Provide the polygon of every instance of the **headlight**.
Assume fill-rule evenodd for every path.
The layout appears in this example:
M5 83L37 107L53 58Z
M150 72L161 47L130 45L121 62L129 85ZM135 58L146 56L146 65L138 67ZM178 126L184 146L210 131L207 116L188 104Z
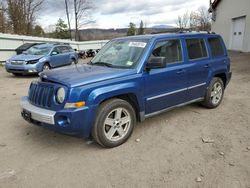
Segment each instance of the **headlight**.
M65 92L64 87L63 89L62 87L58 89L56 94L56 98L57 102L61 104L62 103L64 102L65 98Z
M6 59L6 64L9 64L10 62L9 58L7 61Z
M26 64L35 64L39 61L37 60L31 60L26 62L28 63Z
M39 62L43 62L47 60L44 56L43 58L41 58L40 57Z

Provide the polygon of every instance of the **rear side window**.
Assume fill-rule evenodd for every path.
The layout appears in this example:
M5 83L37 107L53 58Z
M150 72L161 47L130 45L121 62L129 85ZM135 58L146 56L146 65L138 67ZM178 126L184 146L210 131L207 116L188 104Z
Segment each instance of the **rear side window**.
M207 52L204 40L202 39L186 39L188 54L190 60L193 60L207 57Z
M158 42L155 47L153 51L152 52L151 57L166 57L167 63L178 63L182 61L182 50L180 40L175 39L173 40L169 40Z
M62 53L68 53L69 51L68 47L66 46L61 46L59 47Z
M208 38L208 40L211 51L213 57L223 56L224 54L224 49L223 47L220 39L216 37L217 38L213 37L215 38Z

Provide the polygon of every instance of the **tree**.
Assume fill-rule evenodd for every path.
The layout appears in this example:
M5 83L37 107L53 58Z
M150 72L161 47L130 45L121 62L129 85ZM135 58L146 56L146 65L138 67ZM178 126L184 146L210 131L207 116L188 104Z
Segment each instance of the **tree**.
M65 24L63 20L60 18L59 17L57 24L56 23L56 28L54 33L54 37L56 38L65 39L69 38L69 36L67 24Z
M138 30L138 35L143 35L144 33L144 25L142 20L141 20L139 29Z
M40 25L36 25L33 30L32 34L35 36L44 37L45 35L45 33L43 29Z
M5 33L7 29L7 25L6 14L6 8L5 10L4 6L2 2L0 5L0 32Z
M207 11L205 7L201 7L198 9L199 17L199 28L200 30L209 31L211 30L211 16L208 11Z
M95 22L95 21L91 19L90 10L94 9L93 8L92 2L91 4L89 0L74 0L74 6L75 24L75 40L78 41L79 41L80 37L79 36L79 28L85 25Z
M136 35L136 25L134 23L130 22L129 25L128 31L127 32L127 36L131 36Z
M199 15L196 11L192 11L191 13L190 11L189 20L189 29L192 30L199 30Z
M72 40L71 30L71 26L70 22L69 13L68 0L65 0L65 2L66 14L67 18L69 31L69 35L71 40Z
M176 21L177 26L182 30L182 29L187 28L188 23L189 19L189 16L187 11L185 14L181 15L179 15Z
M192 11L189 15L187 11L185 14L178 16L177 21L176 19L176 24L181 30L183 29L187 29L200 31L202 30L206 31L210 31L211 29L211 17L205 7L201 7L196 11Z
M8 17L14 33L19 34L25 34L27 35L32 34L32 29L36 19L36 13L39 11L44 0L6 0L7 4L7 9Z

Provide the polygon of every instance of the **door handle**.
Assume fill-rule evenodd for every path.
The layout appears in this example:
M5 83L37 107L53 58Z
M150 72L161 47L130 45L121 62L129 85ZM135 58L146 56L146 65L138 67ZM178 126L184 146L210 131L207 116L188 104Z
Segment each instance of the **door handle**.
M180 74L181 74L185 72L185 70L184 69L180 69L175 73Z
M205 68L209 68L210 66L210 64L208 64L204 65Z

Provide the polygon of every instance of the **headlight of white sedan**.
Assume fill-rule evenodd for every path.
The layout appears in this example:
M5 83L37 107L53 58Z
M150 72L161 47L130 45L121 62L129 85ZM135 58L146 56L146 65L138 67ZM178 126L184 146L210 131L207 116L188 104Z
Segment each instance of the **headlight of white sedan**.
M65 89L61 87L57 90L56 97L56 99L59 104L63 103L65 99L65 94L66 96Z

